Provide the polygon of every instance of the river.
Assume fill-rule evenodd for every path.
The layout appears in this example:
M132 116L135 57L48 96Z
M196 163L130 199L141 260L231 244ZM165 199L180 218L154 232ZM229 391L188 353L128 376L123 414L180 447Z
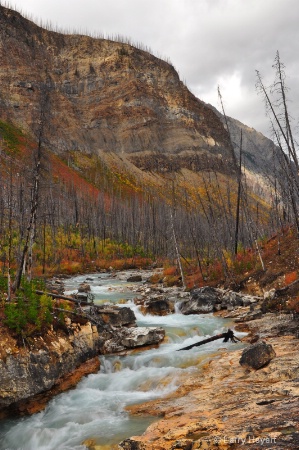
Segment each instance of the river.
M107 449L111 446L132 435L141 434L154 419L150 417L143 418L130 416L125 410L126 406L165 396L175 390L178 386L182 375L197 369L199 364L221 348L236 348L236 344L224 344L219 341L215 341L201 347L196 347L188 351L175 352L180 348L198 341L200 336L218 334L229 327L229 321L209 315L193 315L185 316L177 312L171 315L161 317L141 314L138 307L133 303L135 284L126 282L126 273L114 278L107 274L92 274L85 276L79 276L66 280L66 291L70 292L77 288L79 284L87 278L95 298L95 303L100 304L108 301L122 305L129 306L133 309L137 319L137 324L141 326L163 326L166 331L166 340L160 347L132 353L126 356L100 356L101 367L99 372L85 377L74 389L59 395L51 400L44 411L28 417L2 421L0 425L0 450L83 450L87 448L81 444L87 439L93 439L97 445L103 445Z

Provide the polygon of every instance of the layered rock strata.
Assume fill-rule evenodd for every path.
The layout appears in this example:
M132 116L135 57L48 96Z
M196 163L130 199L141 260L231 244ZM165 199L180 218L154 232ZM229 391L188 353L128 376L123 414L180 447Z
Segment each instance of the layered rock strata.
M91 320L85 319L79 323L74 319L66 318L64 332L49 331L46 335L31 339L30 349L24 342L24 346L18 346L16 341L10 337L0 339L3 345L0 361L0 415L4 416L10 413L26 413L35 412L45 406L44 398L48 400L51 396L74 385L83 376L99 369L99 361L96 355L126 351L139 347L158 344L164 339L165 331L160 328L154 328L136 327L136 319L133 311L125 307L121 308L111 305L106 305L99 308L93 307L92 315L88 307L88 313L83 313Z
M146 52L127 44L77 35L65 35L42 29L16 12L0 6L0 56L1 60L0 79L2 88L0 96L2 119L9 118L31 133L36 131L36 123L39 119L39 113L46 91L48 96L47 107L47 126L44 130L48 146L57 152L76 151L97 155L100 151L131 155L135 165L154 171L155 158L149 158L147 152L162 159L159 163L159 170L176 170L174 166L191 168L196 164L205 168L214 166L220 170L230 164L233 151L226 131L221 121L212 109L192 95L183 83L172 65ZM182 153L182 159L176 156ZM152 160L153 166L148 166Z

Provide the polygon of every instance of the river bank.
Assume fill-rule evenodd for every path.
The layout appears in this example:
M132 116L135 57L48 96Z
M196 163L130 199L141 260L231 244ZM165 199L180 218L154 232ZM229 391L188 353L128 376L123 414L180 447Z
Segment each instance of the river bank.
M252 450L269 448L277 450L286 449L299 449L299 414L298 410L299 392L299 361L298 338L298 322L287 315L268 313L260 318L236 325L236 329L246 330L248 334L246 340L250 342L260 339L272 345L276 355L269 365L258 370L249 370L242 367L239 362L243 350L221 351L195 372L182 379L180 387L167 398L128 407L131 414L136 415L153 414L160 419L151 425L142 436L136 436L122 442L118 448L129 450L158 450L179 449L190 450L201 449L205 450L216 449L226 450L243 448ZM245 311L220 314L233 316L239 321Z
M116 277L111 274L73 277L65 282L68 294L80 284L88 280L95 295L95 303L102 307L105 302L115 303L123 311L128 307L135 313L139 327L163 327L166 331L166 338L160 348L145 349L141 351L137 348L131 355L126 351L114 356L101 357L100 369L97 357L82 365L61 383L62 389L72 387L83 377L76 389L53 399L43 412L36 414L22 422L7 424L4 441L8 449L35 448L48 450L56 448L83 450L122 449L132 450L203 449L221 449L247 448L298 449L298 389L299 371L297 330L298 322L283 314L262 314L257 298L240 298L238 294L221 293L221 300L213 306L218 312L207 314L193 313L195 308L204 307L196 296L189 302L189 295L179 288L165 288L147 284L145 274L141 283L131 283L127 281L133 273L125 272ZM198 341L198 337L215 334L232 326L237 330L248 333L243 339L248 343L263 340L273 345L276 356L268 366L257 371L246 370L238 364L244 345L218 343L185 352L175 352L180 348ZM40 395L31 403L27 403L25 412L34 413L41 404L43 409L52 394L48 389L49 396ZM80 369L89 370L95 374L85 378ZM178 303L184 306L187 316L178 312ZM55 386L53 394L61 393L59 386ZM205 296L212 295L210 288L205 291ZM137 294L140 299L132 303ZM150 313L143 316L141 311ZM213 305L208 301L208 309Z

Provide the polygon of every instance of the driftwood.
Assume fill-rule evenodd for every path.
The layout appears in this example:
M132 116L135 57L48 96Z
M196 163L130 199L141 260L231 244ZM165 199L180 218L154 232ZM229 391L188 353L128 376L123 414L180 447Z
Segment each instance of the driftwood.
M89 302L82 300L76 299L72 297L67 296L60 294L55 294L50 292L46 292L38 290L35 290L36 294L41 295L46 295L51 297L54 299L58 299L67 300L77 304L86 305L91 305L91 302Z
M56 308L55 306L54 311L55 311L67 313L68 315L70 314L80 317L97 325L99 325L104 326L99 321L95 319L84 311L83 312L71 311L60 308Z
M225 333L222 333L211 337L196 343L183 348L177 350L177 351L188 350L194 347L203 345L210 342L223 338L223 342L228 342L229 340L232 342L236 343L237 341L241 341L240 339L235 336L232 330L228 329L229 330Z

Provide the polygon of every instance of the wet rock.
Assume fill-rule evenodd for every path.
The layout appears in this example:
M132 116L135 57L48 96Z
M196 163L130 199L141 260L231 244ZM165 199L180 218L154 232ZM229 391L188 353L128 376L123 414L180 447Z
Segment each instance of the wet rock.
M141 282L142 280L142 276L140 275L133 275L127 278L127 282Z
M221 291L215 288L211 287L204 287L202 288L195 289L191 291L191 298L182 302L180 308L181 313L185 315L194 314L205 313L209 313L213 312L215 305L221 303Z
M163 316L174 312L174 301L173 303L163 296L156 296L158 297L153 297L137 301L137 303L141 304L142 305L141 310L143 314L149 314Z
M163 299L153 299L148 303L146 305L146 312L153 315L157 315L161 316L169 314L173 312L174 311L174 307L173 306L166 298L161 298Z
M94 317L102 320L106 324L114 327L131 326L135 325L136 321L136 317L133 311L128 307L120 307L113 305L107 304L109 305L103 305L97 308L93 306Z
M127 449L132 448L146 450L172 450L182 443L187 444L191 441L192 449L211 450L245 449L249 450L264 448L294 450L298 450L299 427L298 422L298 382L299 378L298 357L298 340L290 335L282 338L270 338L269 342L277 349L277 356L268 367L244 377L244 368L238 364L242 350L219 353L219 358L212 359L194 372L189 374L187 379L183 378L180 388L169 397L127 407L130 413L136 415L151 415L157 417L157 421L153 422L141 436L130 436L126 448L123 441L120 448ZM243 446L240 441L228 442L230 435L233 439L238 436L247 440ZM272 318L265 325L267 330ZM287 441L285 437L293 439ZM275 403L271 405L273 398Z
M133 348L146 345L151 345L156 344L160 342L164 339L165 335L165 330L162 328L135 327L137 328L126 329L125 333L126 337L122 340L122 344L127 348Z
M124 328L115 333L110 339L106 340L104 344L102 349L103 353L114 353L126 350L149 345L155 345L160 343L164 339L165 335L165 330L159 327L155 328L145 327L133 327L131 328Z
M263 341L252 345L244 350L241 356L239 363L244 367L249 369L253 369L257 370L267 365L274 357L275 359L276 354L271 344L267 344L267 343Z
M91 291L91 288L89 284L87 283L81 283L78 288L78 292L81 293L87 293Z

